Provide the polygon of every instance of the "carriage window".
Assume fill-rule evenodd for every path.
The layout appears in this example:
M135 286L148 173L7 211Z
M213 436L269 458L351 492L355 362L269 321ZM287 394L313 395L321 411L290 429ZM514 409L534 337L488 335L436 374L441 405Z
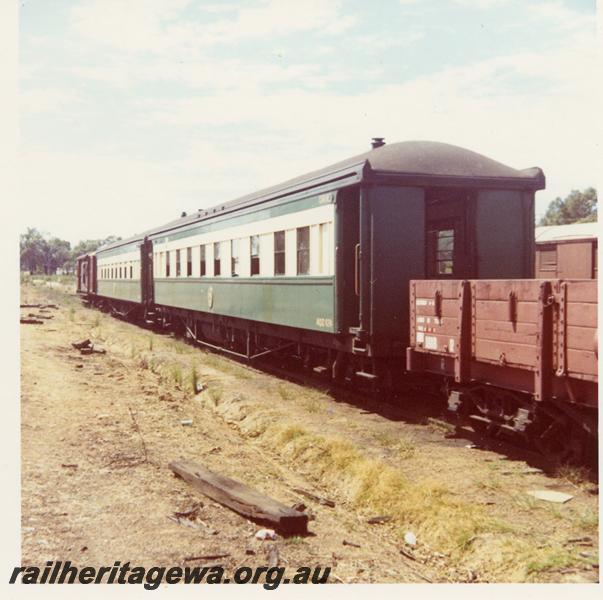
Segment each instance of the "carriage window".
M181 275L181 250L177 248L176 253L176 271L175 276L178 277Z
M240 275L239 246L239 240L234 238L231 242L231 275L234 277Z
M454 242L455 232L454 228L449 228L445 229L439 229L428 231L428 241L429 245L428 252L428 268L430 276L453 275L454 271Z
M130 265L130 279L133 279L133 267L134 266Z
M310 231L309 227L297 228L297 275L307 275L309 272L309 235Z
M214 245L214 275L218 277L221 273L221 269L220 246L220 242L215 242Z
M187 277L190 277L192 274L192 248L190 247L188 248L187 249Z
M260 239L259 235L252 235L250 239L250 251L251 257L250 272L251 276L259 275L260 271Z
M202 277L206 275L206 245L201 245L200 248L200 276Z
M170 251L166 251L165 254L166 259L165 268L165 275L166 277L170 277Z
M274 272L275 275L285 275L285 231L279 231L274 233L274 263L275 267Z

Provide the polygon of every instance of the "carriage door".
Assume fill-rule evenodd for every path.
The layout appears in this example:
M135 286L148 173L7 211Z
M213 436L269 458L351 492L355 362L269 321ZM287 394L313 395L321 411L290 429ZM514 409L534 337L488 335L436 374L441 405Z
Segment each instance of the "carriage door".
M143 304L149 306L154 303L154 289L153 266L153 245L151 240L145 238L140 248L141 258L141 268L140 272L141 280L141 295Z
M464 279L476 276L474 211L474 195L464 190L432 189L426 191L426 274L429 279Z

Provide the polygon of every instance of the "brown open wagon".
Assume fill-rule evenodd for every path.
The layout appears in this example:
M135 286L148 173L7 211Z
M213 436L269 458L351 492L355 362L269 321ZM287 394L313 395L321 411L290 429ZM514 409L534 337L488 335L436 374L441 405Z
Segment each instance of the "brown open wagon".
M495 433L503 432L532 438L545 452L565 458L582 453L584 446L597 438L597 281L581 280L522 280L434 280L412 281L410 287L410 316L411 338L407 354L408 371L443 376L449 385L449 407L469 418L474 425Z

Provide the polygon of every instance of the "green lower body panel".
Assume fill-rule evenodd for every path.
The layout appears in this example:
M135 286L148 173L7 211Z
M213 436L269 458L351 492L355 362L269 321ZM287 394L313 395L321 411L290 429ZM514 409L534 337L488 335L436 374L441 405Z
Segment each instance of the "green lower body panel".
M308 277L306 278L268 279L253 278L237 279L205 279L199 278L175 279L154 279L155 304L287 326L332 333L336 331L334 308L334 281L332 277Z
M113 280L98 280L97 285L97 295L109 298L139 303L141 302L141 282L138 280L131 280L125 281L121 280L117 281Z

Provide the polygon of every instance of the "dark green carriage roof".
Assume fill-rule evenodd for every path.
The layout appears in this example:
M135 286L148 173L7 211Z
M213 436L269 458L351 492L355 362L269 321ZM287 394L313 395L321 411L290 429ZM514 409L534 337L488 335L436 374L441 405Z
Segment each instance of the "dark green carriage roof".
M544 173L537 167L520 170L515 169L475 152L455 145L430 141L408 141L384 145L323 168L219 205L204 209L103 248L105 250L141 240L145 237L155 235L236 210L305 190L329 184L335 187L341 187L362 181L394 180L408 185L433 186L461 185L475 187L526 189L535 190L544 188Z

